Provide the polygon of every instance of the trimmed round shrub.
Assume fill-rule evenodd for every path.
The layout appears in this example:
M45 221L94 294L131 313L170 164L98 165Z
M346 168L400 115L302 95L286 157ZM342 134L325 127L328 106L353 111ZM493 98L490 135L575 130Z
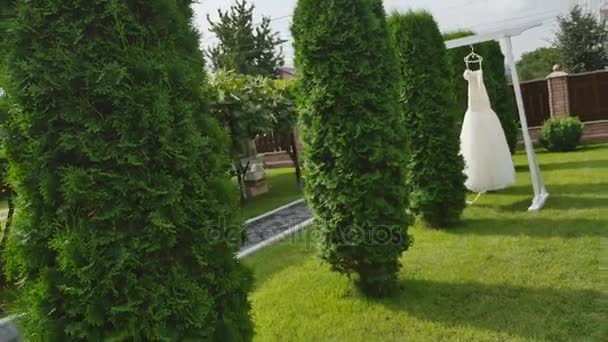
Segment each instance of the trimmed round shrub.
M574 151L579 144L582 136L583 129L583 125L577 117L568 117L564 118L552 118L546 121L541 129L540 142L547 150L554 152L561 152Z
M321 233L322 257L331 264L333 270L347 274L358 273L357 285L366 294L375 296L388 294L395 289L400 256L410 244L407 228L410 220L406 212L405 162L407 155L406 136L397 101L397 65L389 40L384 11L381 0L298 0L292 29L296 48L296 63L299 72L298 101L301 113L300 123L304 148L306 198L312 208Z
M450 90L449 72L445 45L437 24L429 12L409 12L405 14L394 13L388 20L392 39L398 53L401 79L400 88L401 109L405 118L410 149L407 182L410 194L409 201L411 210L420 216L426 224L435 227L444 227L457 223L466 205L465 200L466 195L463 157L460 154L459 130L451 110L454 106L454 98Z
M252 277L235 258L241 227L236 215L237 193L227 174L229 164L226 134L208 111L203 57L198 45L199 37L192 23L191 1L155 0L142 1L66 0L17 1L16 18L12 24L9 97L20 110L10 110L8 123L10 172L18 195L17 211L7 253L9 277L20 285L15 311L27 314L19 320L28 341L247 341L254 335L247 296Z

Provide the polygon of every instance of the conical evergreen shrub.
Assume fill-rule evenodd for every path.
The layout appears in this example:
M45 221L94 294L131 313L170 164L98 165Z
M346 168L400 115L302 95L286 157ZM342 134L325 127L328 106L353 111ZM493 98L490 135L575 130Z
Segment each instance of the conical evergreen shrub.
M299 98L306 178L306 197L314 212L321 233L322 257L329 262L335 271L359 274L357 283L364 293L371 295L384 295L395 288L400 256L410 243L407 228L409 221L406 211L405 173L406 137L397 102L397 70L389 40L384 11L380 0L298 0L292 29L295 40L299 87Z
M492 106L500 121L506 137L511 152L515 153L517 145L518 127L518 122L513 89L507 77L507 71L505 67L505 58L501 51L500 44L495 41L491 41L480 44L480 51L484 57L483 68L484 72L484 80L490 99Z
M431 14L424 12L409 12L405 14L394 13L389 19L391 36L399 57L401 84L401 109L405 117L410 153L407 182L410 190L410 208L432 227L446 227L458 221L465 206L465 178L463 174L464 162L459 153L459 131L452 112L454 101L450 86L448 63L442 36Z
M208 111L203 58L198 45L199 38L193 26L190 0L108 1L103 0L37 1L17 1L16 17L12 25L9 92L20 110L11 112L9 122L10 137L8 148L12 176L20 199L9 246L8 265L11 279L20 285L18 311L27 314L19 320L29 341L164 341L249 340L253 334L247 297L251 277L234 258L241 227L234 214L238 195L228 177L227 138Z

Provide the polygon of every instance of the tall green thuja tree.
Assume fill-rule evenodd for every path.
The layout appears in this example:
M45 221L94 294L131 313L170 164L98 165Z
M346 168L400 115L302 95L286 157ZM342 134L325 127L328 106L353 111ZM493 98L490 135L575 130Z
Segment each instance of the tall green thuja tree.
M228 166L226 134L208 112L203 60L192 21L191 0L116 1L92 0L50 1L18 1L12 26L9 92L21 110L10 112L8 155L20 202L9 245L8 262L10 279L21 284L18 310L27 314L21 320L28 340L37 341L134 341L249 340L252 334L247 295L251 277L234 258L241 225L235 220L236 192L227 175Z
M464 119L464 115L467 109L468 103L468 89L467 84L463 76L465 68L464 59L471 51L470 47L465 46L452 49L447 51L449 73L450 77L451 90L455 99L453 112L459 126L461 126ZM461 31L456 31L444 34L444 41L461 38L468 36L474 35L474 32L463 30Z
M0 6L0 188L1 196L7 200L8 206L8 210L5 221L0 225L0 290L4 285L5 281L4 268L5 261L4 254L11 228L11 223L14 210L13 192L8 180L8 162L5 155L5 148L6 134L5 125L8 115L9 103L5 88L7 80L7 39L10 20L14 12L13 7L13 1L5 1Z
M450 90L449 71L445 45L437 24L429 12L409 12L405 14L394 13L389 19L392 40L395 45L399 58L401 82L401 109L405 117L410 153L407 182L410 190L410 206L413 212L419 215L429 225L435 227L445 227L458 221L465 206L465 178L463 174L464 162L459 153L459 133L452 111L454 98Z
M357 283L364 293L371 295L383 295L394 289L399 268L399 256L410 244L407 228L409 220L405 208L407 197L404 186L406 147L405 133L397 102L397 69L391 56L394 52L389 43L384 11L380 0L298 0L292 31L295 39L296 62L299 72L299 101L305 165L306 197L313 210L321 233L322 257L338 272L359 274Z
M507 77L507 71L505 67L505 58L501 50L499 42L491 41L480 44L480 50L484 57L483 66L484 80L490 99L492 106L498 117L505 134L511 152L514 153L516 149L518 132L518 124L516 120L514 93Z

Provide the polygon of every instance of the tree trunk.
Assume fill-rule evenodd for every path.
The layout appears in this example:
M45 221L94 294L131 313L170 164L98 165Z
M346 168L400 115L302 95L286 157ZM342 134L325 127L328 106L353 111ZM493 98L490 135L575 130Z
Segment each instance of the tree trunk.
M0 285L5 283L6 278L4 272L4 254L10 233L11 225L15 207L14 208L13 194L10 190L6 192L8 196L7 200L8 204L8 209L7 218L6 218L4 231L0 239Z
M249 161L244 167L242 164L240 160L235 162L235 168L237 175L237 179L239 187L241 203L245 203L248 199L247 191L246 190L245 179L244 179L248 169L249 169Z
M293 162L295 167L296 179L296 183L298 190L302 190L302 174L299 161L297 148L297 144L296 140L295 135L292 131L290 134L290 138L291 148L288 148L289 154Z

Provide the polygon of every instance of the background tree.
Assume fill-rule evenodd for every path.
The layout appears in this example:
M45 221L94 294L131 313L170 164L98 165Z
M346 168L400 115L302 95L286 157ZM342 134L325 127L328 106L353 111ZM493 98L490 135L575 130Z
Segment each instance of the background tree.
M229 166L225 135L208 110L203 57L198 45L199 38L192 24L191 1L156 0L138 1L72 0L69 6L54 0L17 1L16 18L11 28L10 82L8 92L20 111L10 110L8 123L9 137L7 150L18 195L18 207L9 244L8 263L10 280L20 282L17 310L26 314L20 321L28 340L43 341L107 340L124 341L250 340L253 332L247 296L251 277L234 258L241 229L235 214L237 197L226 171Z
M499 119L509 146L511 153L515 153L517 145L518 129L518 124L515 105L514 92L511 84L507 77L507 71L505 67L505 58L501 50L499 42L494 41L491 41L480 44L479 51L484 55L483 68L484 81L490 98L492 107ZM466 85L468 83L462 82Z
M476 52L484 57L483 66L484 81L489 95L492 106L500 121L512 154L516 150L518 131L518 123L516 117L514 98L513 91L508 79L504 63L504 56L501 51L499 43L494 41L490 41L474 46ZM463 78L463 73L465 69L464 59L472 50L468 47L462 47L448 50L449 66L453 91L456 95L456 101L455 114L460 126L468 105L468 88L467 83ZM443 35L447 40L465 37L475 33L468 31L457 31Z
M468 87L463 75L465 68L464 59L471 51L470 47L465 46L447 50L447 55L449 66L449 71L451 88L455 98L454 105L454 113L458 126L461 127L468 104ZM461 38L476 34L474 32L466 30L461 30L459 31L455 31L444 34L444 41Z
M465 207L464 162L460 154L459 129L451 111L454 107L454 97L451 91L449 78L444 77L449 74L445 45L437 24L429 12L410 12L406 14L395 13L388 19L391 35L399 57L401 78L400 89L401 108L405 118L410 151L407 182L410 194L409 200L410 208L432 227L445 227L458 222Z
M257 157L254 140L259 136L273 132L283 137L283 147L290 155L296 167L296 181L299 186L301 173L295 149L295 138L293 134L293 130L297 116L292 82L257 76L240 75L232 71L219 70L212 80L211 84L214 97L211 108L214 115L225 127L231 139L233 166L241 191L241 201L247 200L247 195L245 190L244 177L249 168L251 160Z
M296 89L297 83L292 80L272 80L273 90L271 100L272 111L276 117L274 131L281 136L282 148L287 151L295 167L296 181L298 189L302 189L303 185L301 165L299 158L298 145L295 134L295 129L298 116L296 101Z
M405 190L405 162L407 151L403 121L397 103L397 66L389 40L384 11L380 0L298 0L292 30L295 41L299 88L300 123L304 147L306 197L314 212L316 221L321 233L322 257L331 264L333 270L347 274L358 273L357 284L367 295L383 295L394 289L400 264L399 257L410 244L407 228L409 221L406 211L407 194Z
M556 64L561 64L560 59L560 53L558 49L553 47L543 47L523 54L521 59L517 64L519 74L522 81L526 81L538 79L544 79L552 71L552 67Z
M231 152L234 170L238 180L242 201L247 200L247 195L245 190L244 177L249 168L251 158L255 158L257 154L253 140L259 135L271 132L276 122L276 118L271 106L272 87L271 80L260 76L254 76L240 75L232 71L219 70L215 75L212 81L212 85L215 96L211 109L215 117L221 122L228 132L231 142Z
M608 30L605 22L595 17L592 13L586 12L579 6L574 6L568 16L558 18L559 30L556 37L555 46L560 52L562 65L569 73L577 73L602 69L608 64Z
M273 32L270 26L271 21L270 17L264 17L259 25L253 24L253 13L255 8L253 4L249 5L246 0L237 0L235 4L224 12L218 9L219 21L213 22L208 15L207 18L211 26L210 31L214 33L219 42L216 46L209 49L207 54L211 60L214 69L232 70L240 74L253 75L260 75L270 77L274 76L276 67L283 65L283 55L281 46L285 41L280 39L278 32Z

